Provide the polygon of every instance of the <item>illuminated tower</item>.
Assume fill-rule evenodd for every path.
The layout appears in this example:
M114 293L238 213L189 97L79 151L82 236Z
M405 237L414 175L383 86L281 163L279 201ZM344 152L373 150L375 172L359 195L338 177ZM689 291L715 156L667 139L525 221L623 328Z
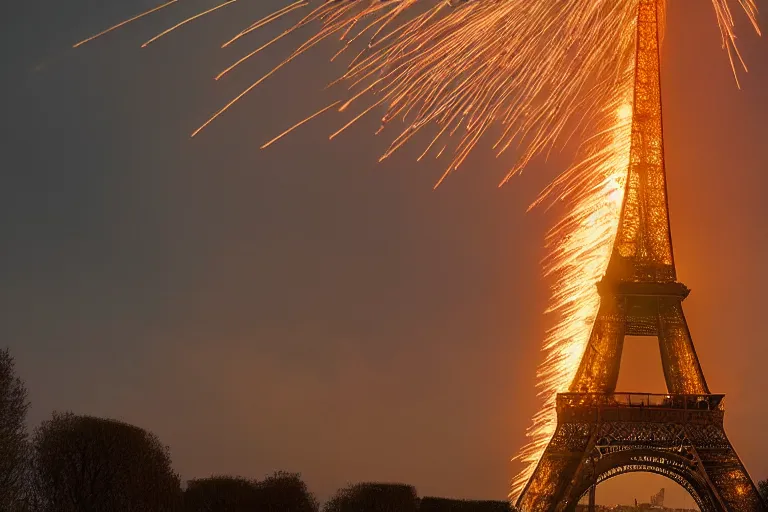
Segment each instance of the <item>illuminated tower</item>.
M585 351L569 392L557 396L558 428L517 503L522 512L566 512L574 510L578 501L588 493L593 504L596 484L623 473L648 472L664 475L681 485L692 495L703 512L768 512L755 486L727 438L723 426L723 395L710 395L681 306L690 290L677 281L670 233L663 146L659 46L659 20L662 0L639 0L631 153L624 200L614 250L605 275L597 287L602 301ZM658 337L668 395L615 393L625 335Z

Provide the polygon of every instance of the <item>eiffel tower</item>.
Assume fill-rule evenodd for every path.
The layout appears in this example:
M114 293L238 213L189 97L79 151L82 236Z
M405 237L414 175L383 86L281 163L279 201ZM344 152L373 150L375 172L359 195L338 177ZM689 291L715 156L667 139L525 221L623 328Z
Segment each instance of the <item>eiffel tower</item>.
M639 0L631 149L625 196L613 252L605 275L598 285L601 302L587 347L568 393L557 395L557 429L516 505L523 512L572 512L580 500L589 495L590 508L594 510L596 485L612 477L633 472L648 472L666 476L687 490L703 512L768 512L767 507L727 437L723 427L724 395L710 394L681 306L690 290L677 280L670 232L663 145L659 45L659 23L662 0ZM668 395L615 393L625 335L658 337Z

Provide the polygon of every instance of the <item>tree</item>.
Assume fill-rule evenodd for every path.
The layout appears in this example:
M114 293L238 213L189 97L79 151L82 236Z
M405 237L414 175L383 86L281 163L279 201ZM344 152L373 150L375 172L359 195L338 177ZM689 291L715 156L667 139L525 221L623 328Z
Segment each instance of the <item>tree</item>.
M426 497L421 500L419 512L511 512L513 509L509 502L505 501L485 501L459 500L430 497Z
M238 477L223 476L189 481L184 496L184 512L317 512L319 507L316 500L298 474L278 472L260 482Z
M300 474L278 472L257 483L258 493L258 512L317 512L319 508L318 502L301 479Z
M184 493L184 512L257 512L258 501L260 489L257 482L238 477L222 476L209 477L211 478L190 480Z
M758 487L761 494L766 501L768 501L768 479L759 482Z
M339 490L324 507L324 512L417 512L418 500L415 489L411 486L400 484L361 483Z
M42 512L133 512L139 510L158 512L176 512L180 504L181 492L178 474L173 472L168 448L163 446L156 436L138 427L114 420L69 414L54 413L51 419L42 423L34 434L32 456L35 487Z
M13 510L20 506L24 489L25 482L28 441L25 419L29 406L27 398L27 392L20 378L15 375L15 362L7 349L0 351L0 510Z

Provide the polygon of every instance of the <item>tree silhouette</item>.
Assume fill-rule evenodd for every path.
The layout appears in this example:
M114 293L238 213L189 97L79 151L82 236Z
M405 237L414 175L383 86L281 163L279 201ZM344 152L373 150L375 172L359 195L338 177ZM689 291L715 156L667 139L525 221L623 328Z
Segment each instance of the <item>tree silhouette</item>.
M238 477L224 476L215 476L210 478L190 480L184 493L184 512L257 512L259 501L259 488L257 482Z
M298 474L278 472L262 481L249 480L241 477L217 476L189 481L184 496L184 512L317 512L319 507L316 500Z
M400 484L359 483L340 490L324 506L324 512L416 512L418 505L418 499L415 489L411 486Z
M758 487L760 492L766 501L768 501L768 479L759 482Z
M27 399L27 391L20 378L15 375L15 362L7 349L0 351L0 510L6 511L15 510L21 506L25 483L28 440L25 419L29 406Z
M178 475L173 472L168 449L161 444L157 437L138 427L110 419L54 413L51 419L42 423L34 434L32 456L35 486L40 512L132 512L143 510L157 512L176 512L180 506L181 493Z
M505 501L484 501L458 500L430 497L426 497L421 500L419 511L422 512L511 512L513 509L509 503Z
M318 502L308 490L306 485L302 480L299 474L283 472L277 472L257 484L258 492L258 512L317 512L319 508Z

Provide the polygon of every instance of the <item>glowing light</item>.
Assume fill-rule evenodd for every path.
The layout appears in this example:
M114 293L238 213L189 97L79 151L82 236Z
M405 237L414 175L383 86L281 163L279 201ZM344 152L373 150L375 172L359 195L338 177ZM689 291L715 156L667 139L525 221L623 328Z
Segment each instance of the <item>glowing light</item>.
M626 121L631 119L633 110L632 105L627 103L628 104L622 104L617 111L617 117L619 121Z
M538 371L538 386L543 408L535 417L528 431L529 442L517 456L526 466L513 480L511 498L517 497L531 476L556 427L557 419L554 406L557 393L567 391L581 360L599 305L596 284L605 272L613 246L624 196L624 187L629 161L631 134L632 69L634 65L633 59L628 64L622 79L613 92L606 106L608 127L587 142L583 151L585 159L571 168L545 192L540 201L551 194L568 201L567 214L548 234L547 241L550 255L545 262L545 272L554 278L549 311L558 318L548 331L544 343L545 358Z

